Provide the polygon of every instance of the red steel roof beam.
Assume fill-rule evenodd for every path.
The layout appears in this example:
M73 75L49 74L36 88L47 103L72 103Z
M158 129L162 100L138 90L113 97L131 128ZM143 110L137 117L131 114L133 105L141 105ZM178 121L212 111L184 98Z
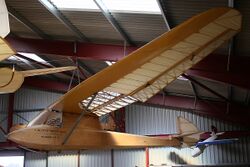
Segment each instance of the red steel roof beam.
M8 36L6 39L11 45L14 48L19 52L25 52L39 54L56 55L77 57L83 59L102 60L117 61L124 57L124 46L112 45L97 44L87 43L77 43L77 50L74 54L74 42L33 39L17 38ZM227 55L223 55L211 54L203 60L186 72L189 75L203 77L218 81L224 82L230 84L239 86L243 88L250 89L250 65L250 57L246 56L232 55L230 62L230 71L227 71L227 65L228 59ZM126 55L137 49L137 47L128 46L126 49Z

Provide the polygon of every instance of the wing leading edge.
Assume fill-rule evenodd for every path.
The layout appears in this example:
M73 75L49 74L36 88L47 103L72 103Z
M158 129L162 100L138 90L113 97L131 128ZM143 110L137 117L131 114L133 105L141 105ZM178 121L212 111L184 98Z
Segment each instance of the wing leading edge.
M236 10L229 8L215 8L195 16L168 32L164 34L127 56L118 62L87 79L60 98L57 102L50 106L51 109L73 113L80 113L82 109L87 107L92 112L98 115L102 115L113 111L135 102L140 101L144 102L153 96L183 73L201 60L241 30L241 14Z

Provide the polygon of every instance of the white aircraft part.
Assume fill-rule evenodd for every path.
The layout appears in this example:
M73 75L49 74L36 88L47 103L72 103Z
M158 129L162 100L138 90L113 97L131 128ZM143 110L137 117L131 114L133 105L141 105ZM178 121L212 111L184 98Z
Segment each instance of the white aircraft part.
M210 145L204 144L206 145L196 147L194 148L191 154L192 154L192 157L196 157L203 153L204 150L206 150L204 149ZM210 137L203 141L204 142L211 142L215 140L216 138L217 140L218 135L213 132L212 131L211 137ZM200 143L202 143L201 141Z
M211 142L215 140L215 138L216 140L218 136L216 134L212 133L211 135L212 136L207 139L202 142ZM207 144L206 146L208 146Z
M192 151L191 153L192 157L196 157L203 153L203 152L205 148L204 146L204 149L202 149L199 147L195 147Z
M5 0L0 0L0 26L1 24L0 29L0 35L3 39L4 38L9 34L10 30L9 22L8 11L6 5Z

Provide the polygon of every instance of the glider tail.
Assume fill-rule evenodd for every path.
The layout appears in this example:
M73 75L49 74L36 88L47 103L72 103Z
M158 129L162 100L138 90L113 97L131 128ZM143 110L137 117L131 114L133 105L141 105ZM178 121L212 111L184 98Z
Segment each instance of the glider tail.
M179 136L178 134L179 137L184 136L192 135L193 134L200 133L200 132L196 126L191 122L182 117L177 117L177 128L178 132Z

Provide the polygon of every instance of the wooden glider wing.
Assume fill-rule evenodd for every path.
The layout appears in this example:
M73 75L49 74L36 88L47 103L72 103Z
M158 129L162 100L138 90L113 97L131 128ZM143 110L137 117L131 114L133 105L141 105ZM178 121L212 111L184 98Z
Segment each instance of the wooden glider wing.
M5 40L0 37L0 61L2 61L15 54L16 54L16 53Z
M190 19L142 47L111 66L103 70L84 81L63 96L49 108L64 112L79 113L83 110L80 108L86 108L99 116L113 111L137 101L145 102L192 66L197 63L241 30L241 14L236 10L229 8L215 8L200 14Z
M74 66L67 66L65 67L57 67L53 68L37 69L31 70L21 71L19 72L23 73L24 77L35 76L40 75L44 75L56 73L67 71L75 70L77 68Z

